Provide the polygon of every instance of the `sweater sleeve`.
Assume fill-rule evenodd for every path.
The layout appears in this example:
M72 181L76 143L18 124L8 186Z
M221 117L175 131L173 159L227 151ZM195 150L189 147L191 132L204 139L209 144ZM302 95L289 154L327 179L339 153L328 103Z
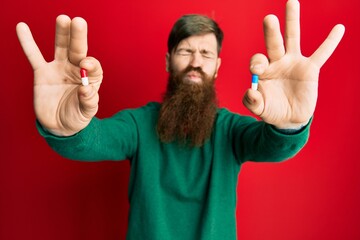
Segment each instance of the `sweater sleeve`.
M44 130L41 125L37 122L37 128L39 132L45 139L51 148L63 157L75 160L88 161L115 160L131 159L136 151L138 138L137 127L130 110L126 110L118 113L112 117L103 119L93 118L88 126L75 135L67 137L61 137L53 135Z
M240 162L250 161L261 162L279 162L290 158L296 155L304 146L308 140L310 129L311 121L299 131L292 133L281 132L271 125L261 121L257 121L251 118L238 116L234 118L234 122L232 129L233 148L236 156Z

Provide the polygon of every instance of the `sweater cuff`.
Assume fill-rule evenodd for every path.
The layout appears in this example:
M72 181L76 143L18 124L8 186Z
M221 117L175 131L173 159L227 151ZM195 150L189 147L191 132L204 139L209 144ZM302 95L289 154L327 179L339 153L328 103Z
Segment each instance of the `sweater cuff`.
M276 127L272 125L271 126L274 130L280 133L286 134L287 135L291 135L296 134L302 132L302 131L310 126L312 121L313 117L311 117L307 124L304 125L299 128L289 129L281 129Z
M90 138L90 143L88 140L85 144L84 139L89 139L86 137L92 133L88 132L93 128L97 128L96 125L97 119L93 118L90 122L89 125L79 132L73 135L69 136L58 136L53 134L48 131L40 124L38 120L36 120L36 126L41 136L44 137L49 146L55 151L61 155L65 157L70 158L74 151L80 152L81 151L86 151L86 150L94 139Z

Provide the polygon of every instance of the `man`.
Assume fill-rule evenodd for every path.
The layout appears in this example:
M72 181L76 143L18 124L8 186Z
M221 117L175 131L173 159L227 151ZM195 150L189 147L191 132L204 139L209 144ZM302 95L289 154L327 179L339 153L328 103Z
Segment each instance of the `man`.
M259 75L259 91L250 89L246 92L243 102L247 108L262 119L262 121L232 113L225 109L217 108L214 84L221 62L219 57L223 34L217 23L207 17L196 15L185 15L176 22L169 36L166 58L169 75L168 87L162 104L152 102L142 108L121 111L110 118L100 120L94 117L98 107L98 92L102 79L102 69L98 60L87 56L86 22L80 18L71 19L64 15L57 17L55 59L49 63L45 62L31 35L29 28L23 23L18 23L17 30L20 42L34 70L35 79L34 90L34 103L39 131L46 139L51 147L65 157L88 161L129 159L131 163L131 176L129 188L130 205L128 239L236 239L236 225L235 216L237 176L243 163L247 161L280 161L293 156L303 147L307 140L312 116L316 105L319 70L337 46L344 32L343 25L336 25L329 36L311 57L305 58L300 51L299 3L295 0L289 0L286 9L286 30L284 47L277 17L270 15L264 19L264 31L268 57L261 54L254 55L250 62L251 73ZM81 86L79 68L85 68L89 74L90 86Z

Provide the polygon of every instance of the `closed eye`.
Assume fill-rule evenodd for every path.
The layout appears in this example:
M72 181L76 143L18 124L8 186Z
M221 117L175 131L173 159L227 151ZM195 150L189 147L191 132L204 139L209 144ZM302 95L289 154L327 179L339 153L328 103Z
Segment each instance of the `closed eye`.
M190 49L180 48L182 49L178 49L177 52L177 54L184 56L188 56L192 54L194 52Z
M212 52L204 49L205 50L201 50L201 52L200 52L203 57L208 58L214 58L215 56L216 55Z

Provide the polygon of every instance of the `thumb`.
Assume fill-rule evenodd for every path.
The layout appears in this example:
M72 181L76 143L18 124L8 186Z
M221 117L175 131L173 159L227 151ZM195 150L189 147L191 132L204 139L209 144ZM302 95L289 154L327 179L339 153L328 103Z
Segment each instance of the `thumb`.
M97 88L92 85L88 85L86 86L80 86L78 90L79 108L81 112L84 117L90 120L94 117L97 112L98 108L99 97Z
M251 111L253 113L258 116L259 116L263 113L264 109L264 100L261 93L258 91L250 89L248 89L245 94L242 101L245 107Z

